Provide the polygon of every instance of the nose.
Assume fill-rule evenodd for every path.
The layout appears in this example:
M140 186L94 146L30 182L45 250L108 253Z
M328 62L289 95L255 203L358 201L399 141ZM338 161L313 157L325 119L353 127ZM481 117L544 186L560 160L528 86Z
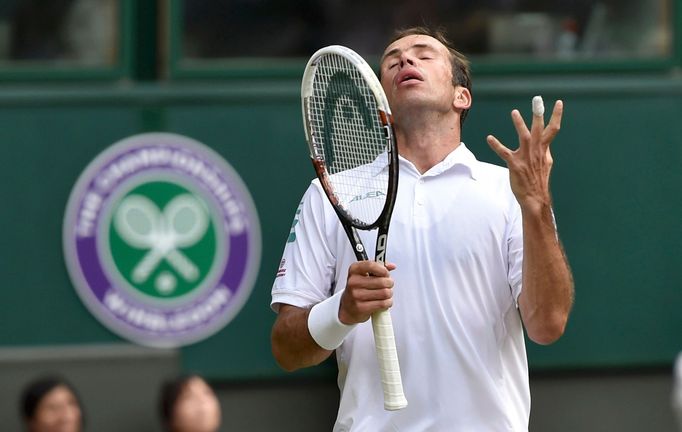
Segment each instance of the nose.
M406 66L407 65L413 66L415 63L414 57L407 52L402 52L400 56L400 67L402 68Z

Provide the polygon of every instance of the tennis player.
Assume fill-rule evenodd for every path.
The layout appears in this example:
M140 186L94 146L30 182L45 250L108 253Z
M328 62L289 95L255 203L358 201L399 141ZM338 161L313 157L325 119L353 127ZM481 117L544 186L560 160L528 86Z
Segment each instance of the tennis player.
M536 98L530 130L516 109L511 116L519 138L519 149L512 151L491 135L487 143L508 165L504 168L478 161L461 139L461 125L472 104L471 81L467 59L452 48L442 34L421 27L399 32L386 49L381 60L381 82L393 112L398 147L401 158L397 201L392 218L387 256L390 263L384 267L373 261L357 262L339 222L318 183L313 182L301 200L272 291L272 307L278 314L272 333L272 349L277 362L288 371L319 364L335 350L339 369L340 406L333 431L528 431L530 400L527 363L523 331L538 344L550 344L563 335L573 300L573 280L554 222L549 183L552 160L549 147L559 129L564 105L558 101L545 128L541 100ZM384 411L382 390L369 317L375 310L391 309L405 395L410 405L399 411ZM374 245L373 232L359 232L365 245Z

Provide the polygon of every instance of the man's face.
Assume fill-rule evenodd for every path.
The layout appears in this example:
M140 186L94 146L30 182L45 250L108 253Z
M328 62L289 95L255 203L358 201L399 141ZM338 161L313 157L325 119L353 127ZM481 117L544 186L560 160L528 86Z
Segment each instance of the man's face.
M381 83L387 97L393 113L414 108L425 107L442 111L447 111L452 109L455 92L452 82L452 70L451 55L445 46L434 38L424 35L410 35L391 43L386 49L382 58L381 67Z

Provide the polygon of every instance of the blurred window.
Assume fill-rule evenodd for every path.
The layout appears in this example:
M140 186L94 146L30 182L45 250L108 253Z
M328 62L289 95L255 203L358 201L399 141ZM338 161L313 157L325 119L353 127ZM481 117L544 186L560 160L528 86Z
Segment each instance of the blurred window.
M118 38L120 27L120 0L1 0L0 5L0 65L9 66L28 66L45 63L62 66L90 67L113 66L118 62Z
M672 0L565 0L554 2L538 0L373 0L287 0L235 0L229 1L207 0L178 0L181 19L181 58L188 60L248 57L307 57L317 48L331 44L347 45L364 55L380 55L394 29L435 22L445 28L457 48L466 54L500 59L531 60L592 60L665 58L672 54Z

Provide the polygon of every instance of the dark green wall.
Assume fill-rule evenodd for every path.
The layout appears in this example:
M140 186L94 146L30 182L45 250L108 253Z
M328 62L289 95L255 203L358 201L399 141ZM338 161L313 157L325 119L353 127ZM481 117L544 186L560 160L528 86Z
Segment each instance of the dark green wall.
M250 189L262 223L263 253L261 271L252 295L241 313L222 331L205 341L182 349L182 366L216 378L249 378L281 375L270 354L269 333L275 315L269 310L270 288L298 200L314 173L308 161L300 118L299 81L204 84L168 84L128 87L2 89L0 93L1 202L0 311L0 346L106 343L120 340L92 317L79 300L66 274L61 248L61 224L68 195L79 174L98 153L120 139L142 132L163 131L183 134L200 141L216 150L236 169ZM565 337L550 348L528 344L531 363L537 369L658 365L668 365L682 346L682 198L682 81L662 77L622 79L607 77L553 79L481 80L475 83L473 110L465 125L464 141L481 159L498 162L485 143L485 136L491 132L511 146L517 141L508 113L517 106L528 117L532 95L542 94L549 109L551 99L562 98L566 106L562 130L554 145L555 167L552 179L557 220L576 280L576 304ZM328 373L327 367L307 374Z

